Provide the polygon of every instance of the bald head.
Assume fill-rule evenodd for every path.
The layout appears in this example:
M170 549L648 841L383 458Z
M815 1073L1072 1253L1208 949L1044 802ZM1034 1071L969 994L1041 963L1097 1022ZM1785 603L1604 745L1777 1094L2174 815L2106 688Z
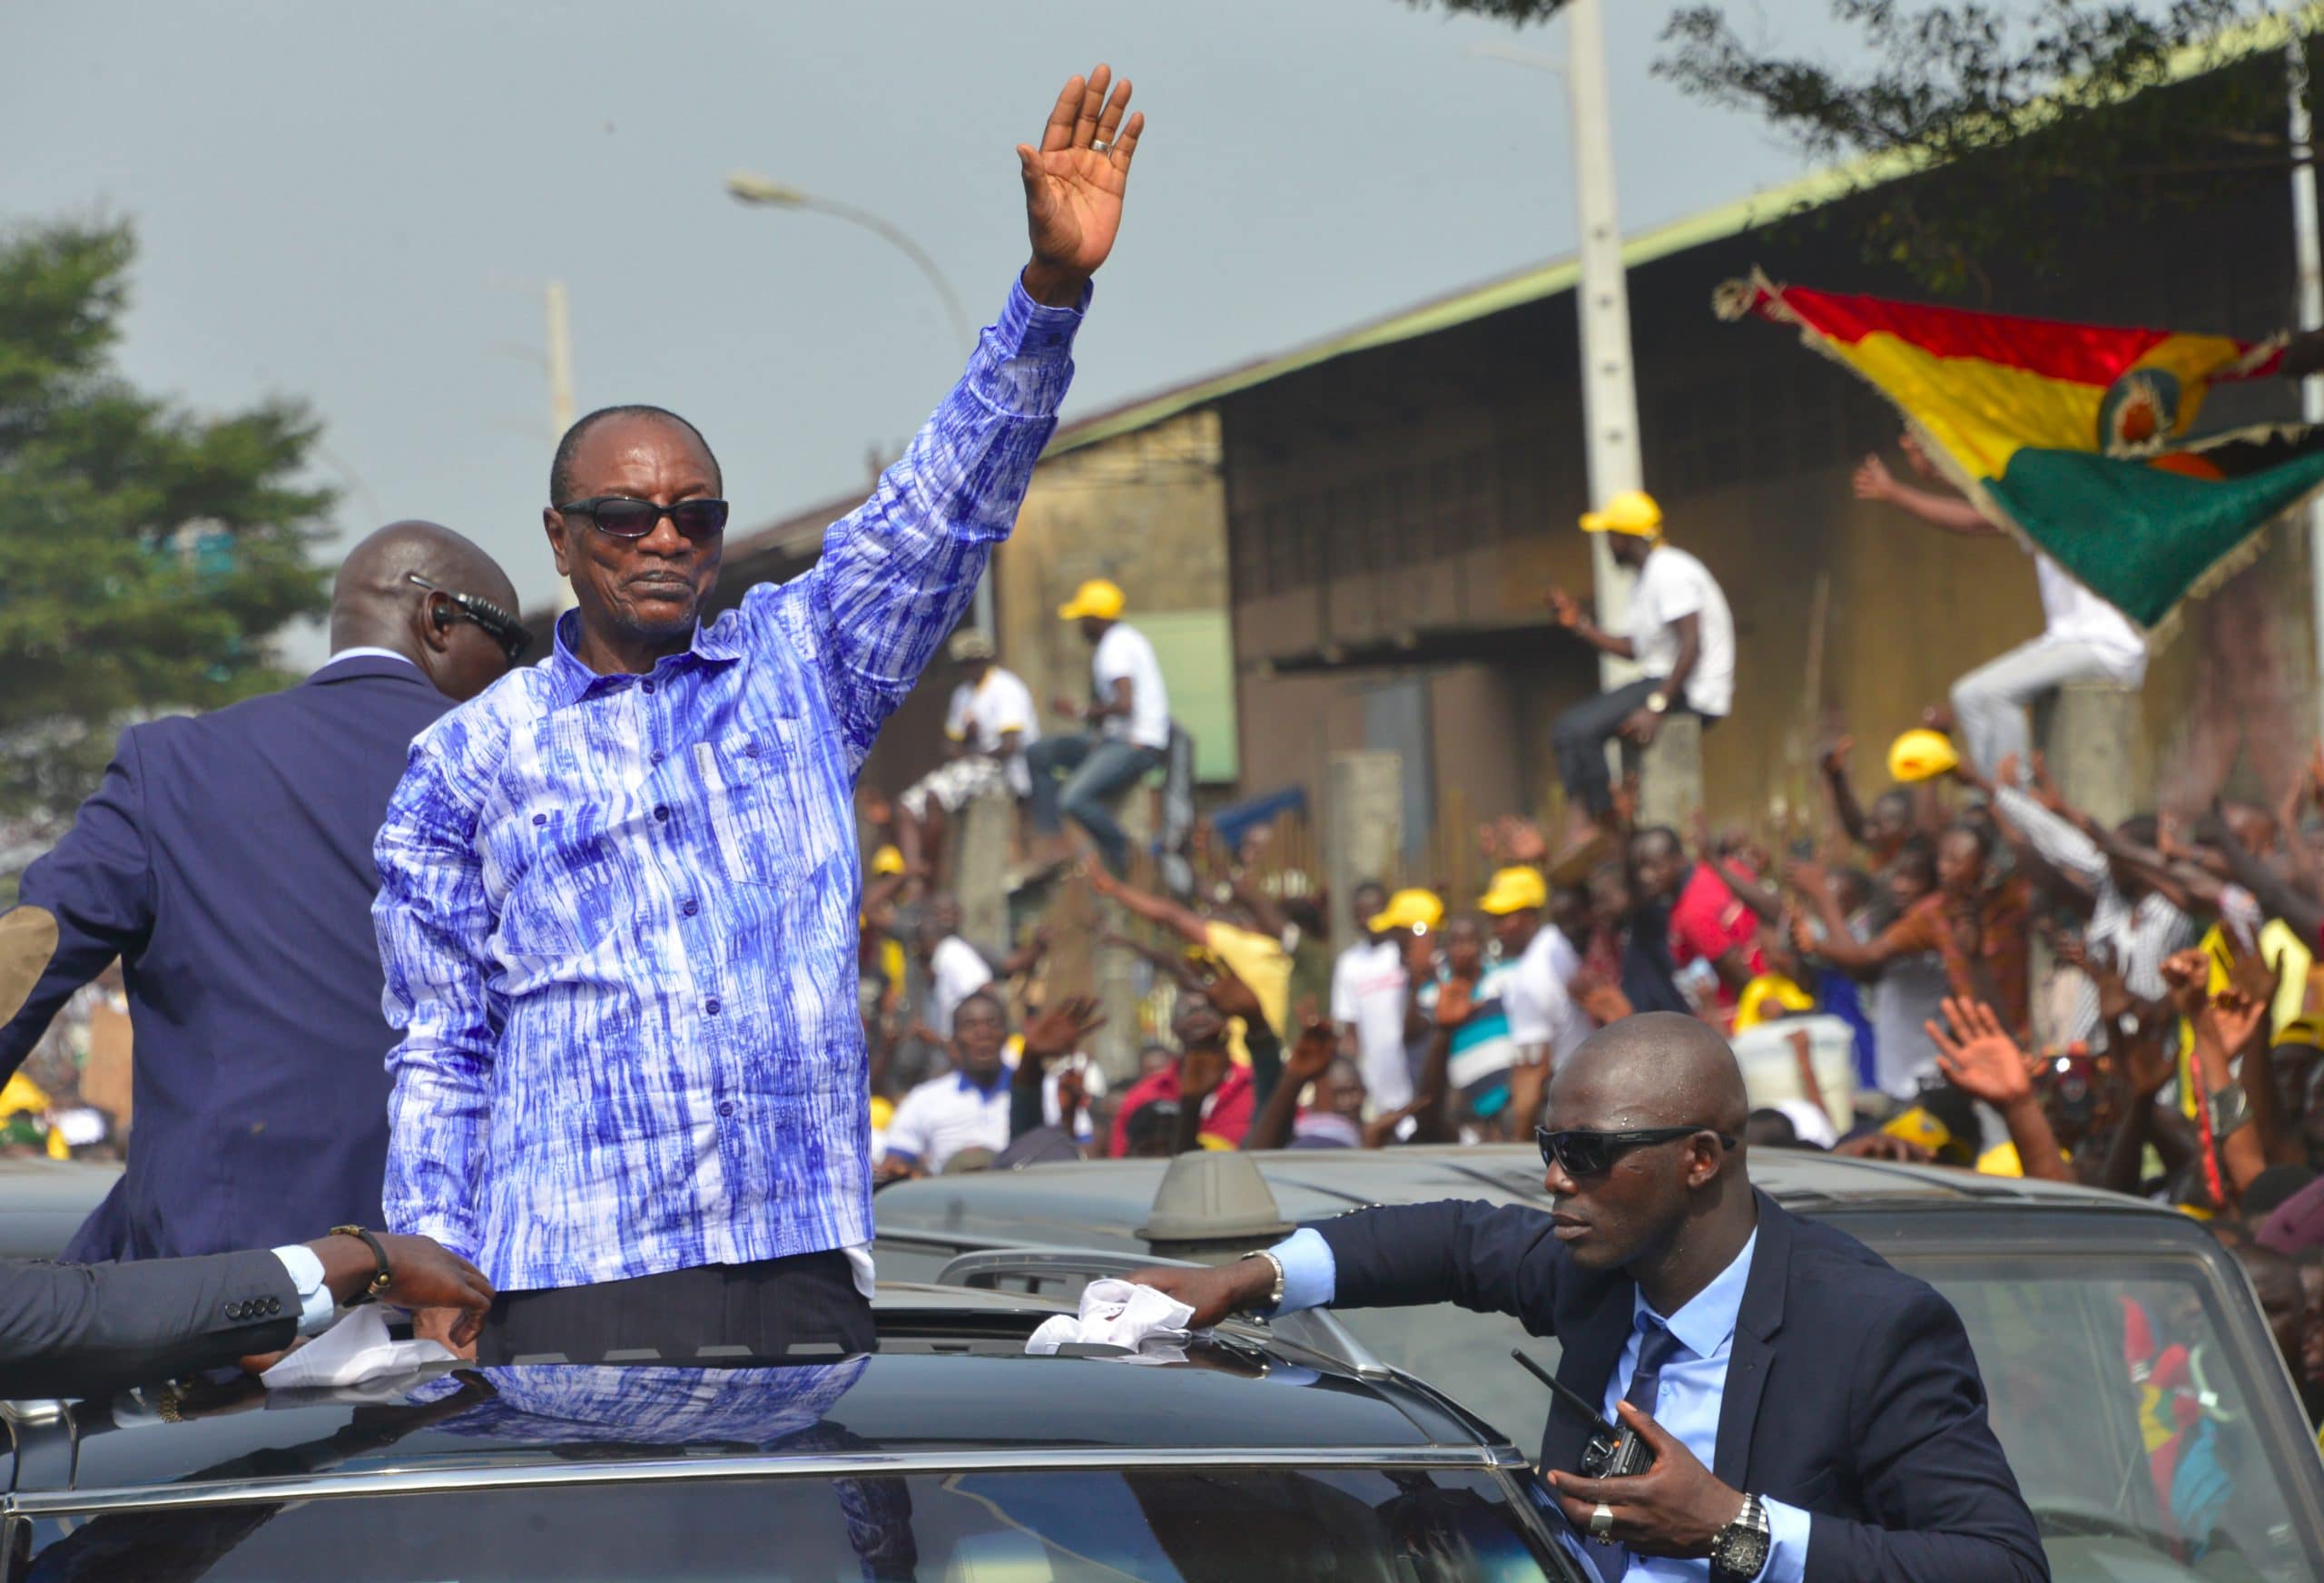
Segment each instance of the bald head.
M475 595L515 614L518 597L505 573L486 551L461 535L439 524L405 519L377 529L350 550L334 580L331 606L332 649L375 645L407 652L409 640L399 641L393 628L409 625L408 615L420 591L407 580L412 573L450 592Z
M415 576L447 595L464 595L490 603L514 617L518 597L505 572L487 552L462 535L431 521L404 520L379 528L359 542L345 557L333 584L330 640L334 652L358 647L386 648L413 662L448 695L465 701L507 669L506 654L473 624L464 623L446 601L410 580ZM444 621L428 619L430 603L438 607Z
M1727 1040L1707 1024L1682 1014L1651 1011L1620 1019L1597 1031L1558 1067L1551 1089L1551 1112L1556 1127L1617 1130L1700 1125L1739 1136L1746 1126L1749 1106L1739 1067Z

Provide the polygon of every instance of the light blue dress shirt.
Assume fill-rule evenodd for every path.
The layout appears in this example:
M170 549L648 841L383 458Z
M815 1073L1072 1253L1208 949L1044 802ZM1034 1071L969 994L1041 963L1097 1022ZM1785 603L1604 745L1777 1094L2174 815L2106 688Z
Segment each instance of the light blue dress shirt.
M1607 1384L1602 1413L1612 1422L1636 1369L1648 1326L1666 1324L1680 1344L1662 1369L1653 1417L1707 1467L1715 1465L1719 1411L1734 1334L1756 1248L1756 1233L1725 1270L1668 1320L1653 1312L1640 1292L1635 1298L1632 1328ZM1336 1265L1330 1246L1313 1228L1303 1228L1271 1250L1284 1265L1285 1313L1330 1304L1335 1291ZM1772 1537L1769 1554L1757 1583L1802 1583L1810 1533L1810 1513L1762 1497ZM1711 1570L1708 1560L1633 1556L1624 1578L1707 1583Z
M515 671L419 737L374 848L382 884L374 908L389 1020L397 1029L384 1204L390 1229L429 1235L475 1262L500 1291L555 1288L857 1246L872 1236L867 1074L855 972L861 887L851 795L877 733L969 605L991 547L1008 535L1070 380L1079 310L1036 305L1019 285L980 339L964 376L862 506L830 528L815 566L787 584L759 586L645 675L595 674L574 655L569 617L542 664Z
M325 1273L319 1256L304 1244L290 1244L271 1250L285 1268L300 1297L301 1305L298 1334L305 1337L318 1334L329 1328L336 1316L336 1302L325 1283Z

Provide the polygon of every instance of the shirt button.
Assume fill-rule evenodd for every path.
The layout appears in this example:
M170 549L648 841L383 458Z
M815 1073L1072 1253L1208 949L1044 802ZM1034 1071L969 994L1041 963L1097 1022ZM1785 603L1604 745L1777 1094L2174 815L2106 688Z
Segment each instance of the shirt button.
M548 821L546 813L537 813L533 818L532 822L537 827L545 827Z
M658 766L663 762L665 756L662 751L655 751L651 754L650 759L651 764Z
M660 821L666 821L671 815L666 805L657 805L654 811L654 817Z
M753 741L745 743L743 751L746 756L753 758L759 756L759 748L757 743Z
M655 683L649 679L642 683L642 691L648 695L655 693Z
M682 902L682 910L684 916L691 917L695 916L698 911L698 903L695 899L688 898Z
M735 1107L733 1102L729 1101L721 1103L718 1106L718 1113L722 1117L730 1116L734 1114Z
M719 1015L722 1008L720 1000L715 998L709 998L704 1004L704 1009L706 1014L714 1017Z

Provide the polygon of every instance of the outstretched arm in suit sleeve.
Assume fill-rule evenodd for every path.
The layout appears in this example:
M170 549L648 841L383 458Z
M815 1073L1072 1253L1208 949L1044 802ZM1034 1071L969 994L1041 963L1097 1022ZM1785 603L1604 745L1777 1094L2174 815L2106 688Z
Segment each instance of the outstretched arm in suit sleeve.
M281 1259L262 1250L198 1257L80 1266L17 1260L0 1263L0 1397L82 1394L96 1381L159 1380L286 1347L299 1330L300 1296Z
M0 1077L15 1070L70 997L117 957L133 956L143 948L153 922L151 871L143 830L141 770L134 728L124 732L98 791L81 806L73 827L58 844L25 870L18 900L53 914L57 932L54 952L20 1010L0 1025Z
M1428 1204L1375 1208L1343 1215L1315 1228L1333 1255L1332 1303L1343 1307L1391 1306L1451 1302L1472 1310L1515 1314L1536 1334L1549 1334L1557 1277L1563 1264L1547 1214L1529 1207L1449 1200Z
M414 749L410 766L393 796L374 850L382 882L373 913L385 974L384 1010L404 1037L387 1059L393 1083L383 1201L386 1224L396 1232L428 1235L471 1261L479 1254L478 1171L485 1140L495 1023L487 984L492 916L476 841L477 815L447 768L453 758L429 738Z
M1933 1292L1923 1291L1890 1322L1876 1327L1856 1361L1850 1406L1861 1504L1876 1520L1862 1522L1812 1511L1805 1575L1807 1583L1878 1579L1907 1583L2045 1583L2050 1574L2034 1522L1987 1422L1985 1393L1964 1329L1953 1308Z

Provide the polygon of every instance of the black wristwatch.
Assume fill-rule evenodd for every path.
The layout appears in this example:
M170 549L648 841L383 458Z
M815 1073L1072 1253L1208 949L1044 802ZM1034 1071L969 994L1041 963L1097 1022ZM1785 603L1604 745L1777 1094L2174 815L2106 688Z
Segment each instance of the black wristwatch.
M1770 1525L1758 1497L1747 1494L1739 1514L1713 1536L1710 1551L1711 1575L1716 1583L1750 1583L1766 1566L1771 1545Z
M392 1269L384 1247L376 1235L367 1229L355 1225L340 1225L330 1228L330 1234L357 1237L366 1244L374 1257L377 1268L375 1274L363 1292L351 1300L349 1306L354 1306L375 1301L389 1288L393 1282Z

